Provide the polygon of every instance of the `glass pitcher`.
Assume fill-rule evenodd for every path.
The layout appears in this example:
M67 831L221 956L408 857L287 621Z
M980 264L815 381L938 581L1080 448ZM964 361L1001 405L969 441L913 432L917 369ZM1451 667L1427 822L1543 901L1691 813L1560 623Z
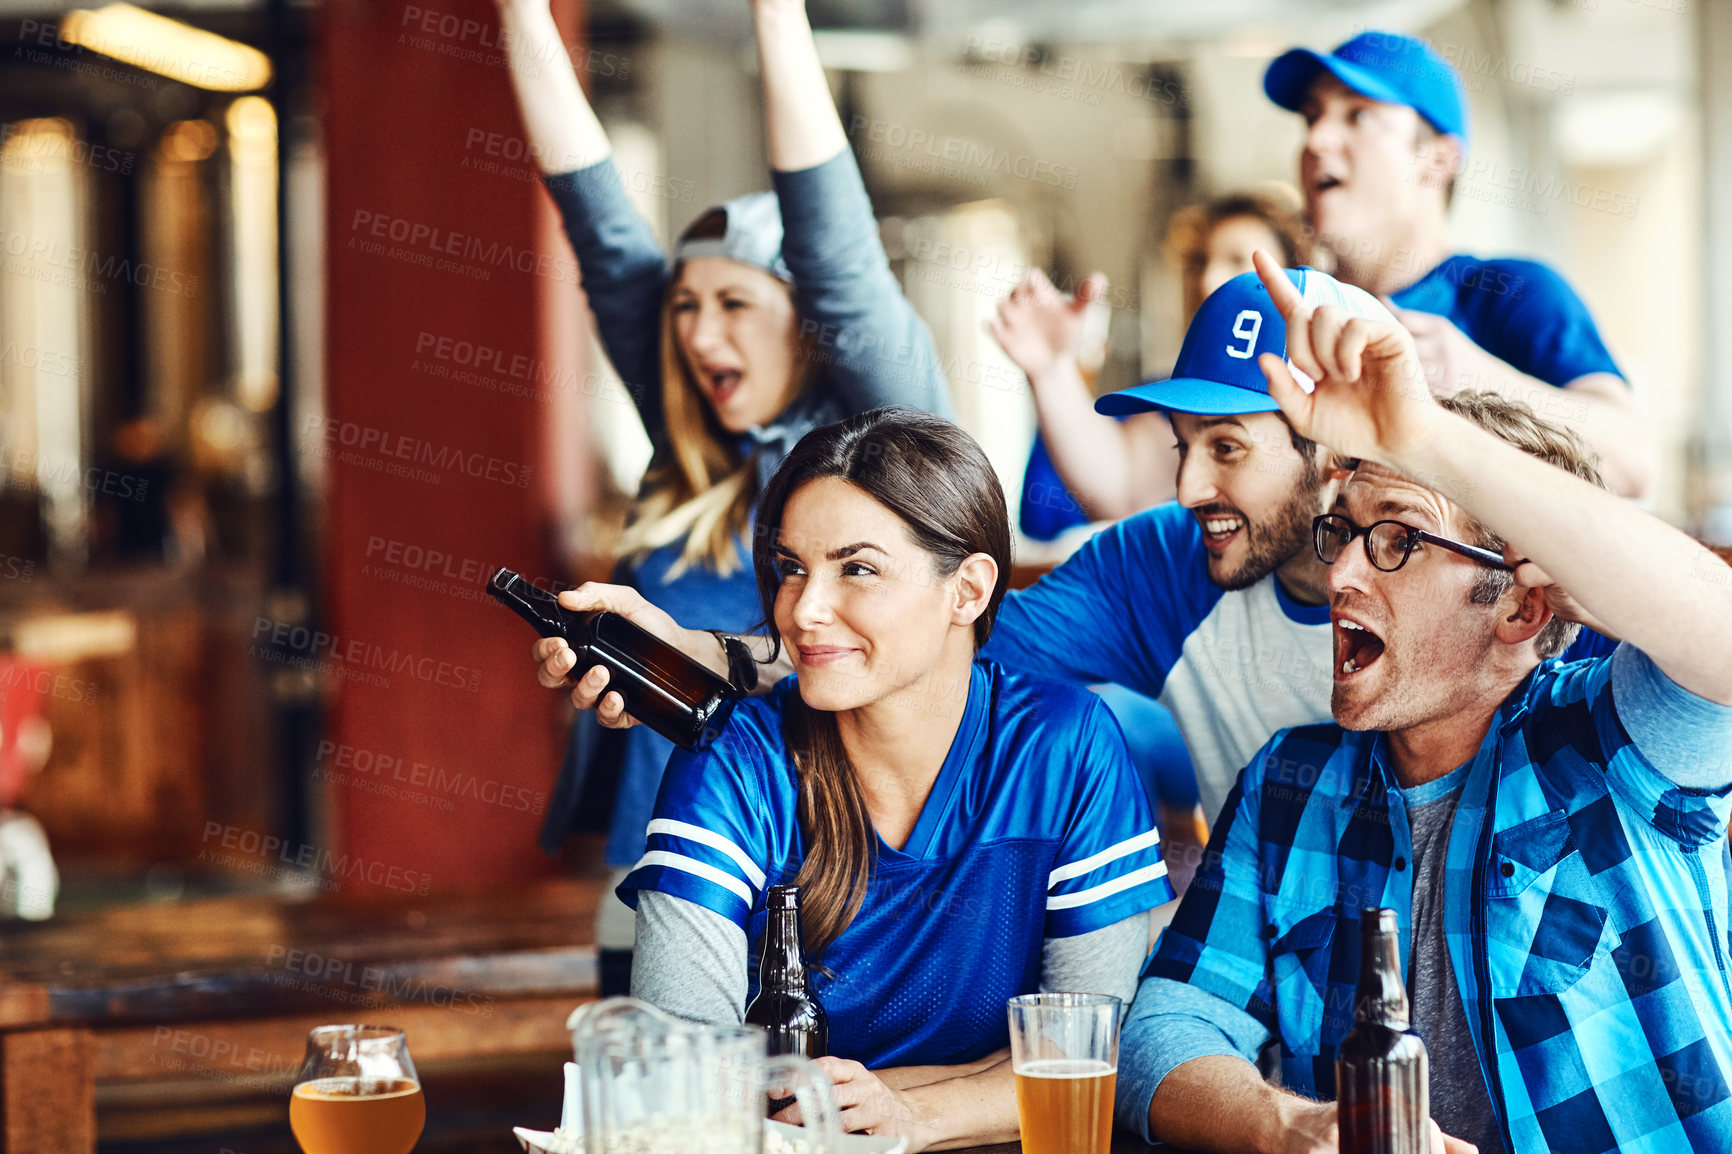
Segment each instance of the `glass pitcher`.
M771 1093L796 1099L814 1148L836 1151L839 1129L832 1084L816 1065L802 1056L767 1056L765 1032L757 1027L705 1025L682 1021L634 998L616 997L579 1008L568 1020L583 1091L583 1133L587 1154L762 1154L766 1103Z

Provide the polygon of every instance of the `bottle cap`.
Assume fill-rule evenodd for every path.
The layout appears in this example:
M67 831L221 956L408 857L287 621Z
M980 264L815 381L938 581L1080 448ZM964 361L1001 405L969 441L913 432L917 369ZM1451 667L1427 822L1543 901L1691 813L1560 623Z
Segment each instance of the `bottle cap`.
M1386 933L1394 936L1400 932L1397 913L1394 909L1368 907L1361 910L1361 921L1362 931L1366 933Z

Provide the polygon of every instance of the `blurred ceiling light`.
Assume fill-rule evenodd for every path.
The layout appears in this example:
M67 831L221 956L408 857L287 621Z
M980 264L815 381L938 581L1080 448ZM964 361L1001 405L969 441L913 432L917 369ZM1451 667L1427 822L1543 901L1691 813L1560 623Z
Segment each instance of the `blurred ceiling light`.
M218 136L215 126L204 120L186 120L172 123L165 129L160 145L163 155L171 160L187 162L203 161L211 156L218 144Z
M269 57L250 46L134 6L116 2L94 11L78 9L67 13L61 24L62 39L128 64L197 87L219 91L249 91L265 87L273 78Z
M269 101L257 96L245 96L235 100L229 107L225 118L229 133L234 139L252 144L275 143L277 127L275 112Z
M277 119L272 105L261 96L239 96L225 113L231 163L229 192L233 226L230 254L232 274L228 279L232 303L231 365L236 399L249 410L263 413L276 403L279 383L276 371L279 351L278 338Z

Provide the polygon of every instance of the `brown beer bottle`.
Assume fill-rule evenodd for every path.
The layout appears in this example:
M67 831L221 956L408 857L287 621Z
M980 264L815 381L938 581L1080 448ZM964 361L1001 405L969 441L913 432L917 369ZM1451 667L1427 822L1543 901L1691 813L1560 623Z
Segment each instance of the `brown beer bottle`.
M579 677L597 664L608 670L607 690L620 692L628 713L660 735L687 750L705 748L721 730L743 692L731 683L619 614L605 611L570 611L559 605L556 597L532 584L510 569L500 568L487 583L488 593L529 623L542 637L562 637L578 656L572 672Z
M1362 965L1355 1000L1355 1026L1338 1049L1336 1064L1340 1154L1430 1154L1428 1058L1422 1039L1410 1031L1410 1006L1401 971L1397 917L1393 909L1362 910Z
M800 938L798 888L789 884L770 887L767 900L768 914L760 970L760 990L745 1012L745 1023L766 1028L769 1054L793 1054L815 1059L827 1055L827 1020L824 1010L811 991Z

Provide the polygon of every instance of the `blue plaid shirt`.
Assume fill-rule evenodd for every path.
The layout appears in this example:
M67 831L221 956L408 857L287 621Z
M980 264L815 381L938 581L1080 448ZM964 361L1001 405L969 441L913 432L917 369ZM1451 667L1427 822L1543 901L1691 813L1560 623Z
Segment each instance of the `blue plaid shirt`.
M1657 770L1631 738L1612 700L1613 665L1646 658L1626 646L1609 659L1540 666L1505 700L1467 771L1445 858L1443 916L1448 952L1491 1100L1511 1154L1600 1154L1611 1151L1706 1154L1732 1151L1732 935L1728 929L1732 787L1688 791ZM1278 732L1244 771L1215 829L1204 861L1148 966L1121 1043L1119 1110L1122 1122L1147 1135L1149 1102L1162 1077L1190 1058L1228 1052L1251 1058L1273 1037L1283 1085L1317 1099L1333 1098L1335 1050L1353 1025L1362 907L1392 907L1399 915L1404 956L1411 956L1412 847L1403 798L1386 764L1380 735L1320 724ZM1698 699L1717 736L1701 746L1703 765L1729 765L1727 711Z

